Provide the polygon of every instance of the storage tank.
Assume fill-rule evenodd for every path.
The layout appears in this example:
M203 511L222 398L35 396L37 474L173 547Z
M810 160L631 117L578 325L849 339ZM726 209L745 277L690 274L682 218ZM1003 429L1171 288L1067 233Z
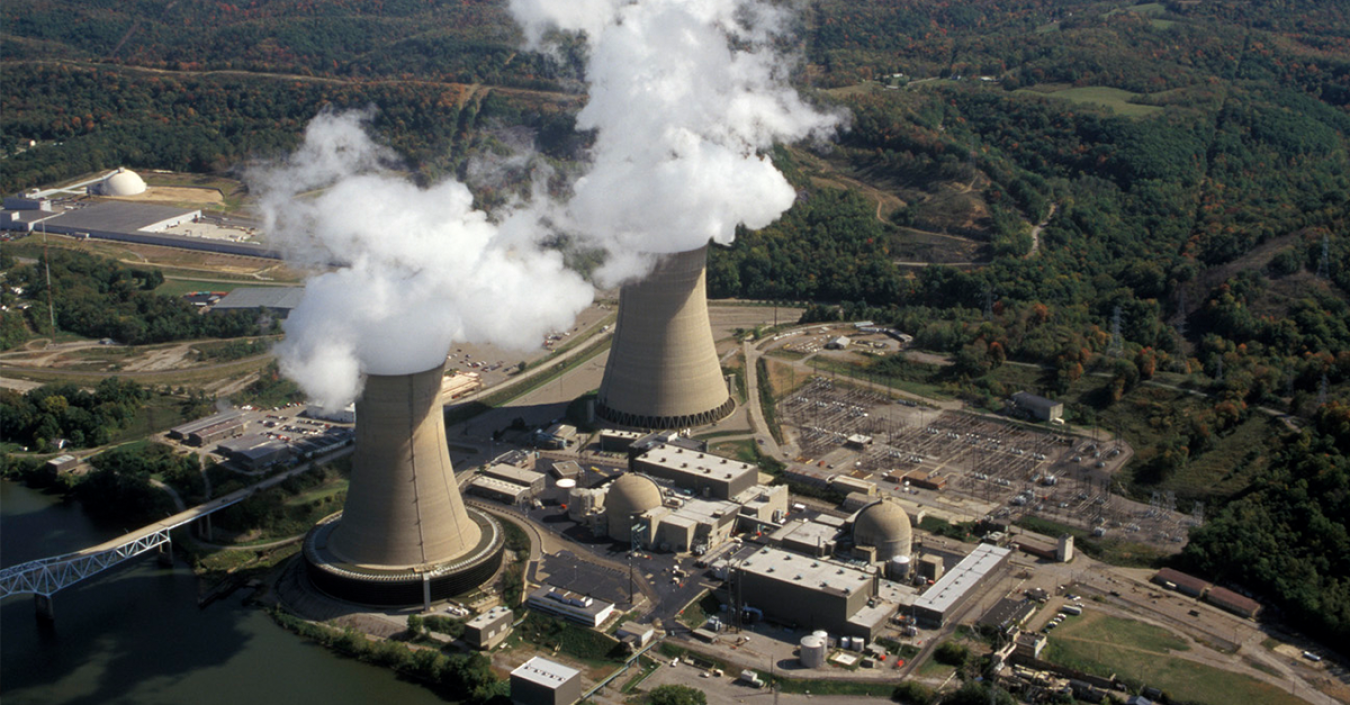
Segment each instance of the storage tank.
M905 555L903 556L895 556L888 562L887 571L888 577L893 580L903 581L910 575L911 567L911 560L909 556Z
M804 668L823 668L825 664L827 651L827 641L823 638L814 634L802 637L800 644L800 660Z

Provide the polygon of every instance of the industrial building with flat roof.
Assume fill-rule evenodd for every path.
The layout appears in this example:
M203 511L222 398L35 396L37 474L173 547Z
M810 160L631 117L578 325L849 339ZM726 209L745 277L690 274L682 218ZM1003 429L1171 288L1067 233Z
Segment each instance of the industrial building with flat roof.
M252 434L218 443L217 450L231 461L251 471L261 470L289 459L291 455L291 448L287 443L263 434Z
M1014 409L1040 420L1055 422L1062 418L1064 407L1063 403L1026 392L1017 392L1012 395L1011 402Z
M240 433L247 427L247 417L245 412L238 410L230 410L174 427L169 432L169 437L192 445L203 446Z
M933 628L942 627L948 618L985 584L991 579L995 579L1009 563L1010 549L981 543L967 556L914 601L912 608L917 621Z
M631 461L630 466L633 471L640 472L669 481L678 487L718 499L728 500L746 491L758 483L758 470L756 466L718 456L666 444L662 444L649 450Z
M799 520L786 524L771 534L769 538L770 543L792 552L819 558L830 556L835 552L837 544L836 539L840 532L838 527L807 520Z
M758 608L769 619L810 629L824 629L836 634L874 638L896 606L873 601L877 594L879 577L846 564L792 553L774 548L764 548L732 567L733 593L745 608Z
M259 243L217 238L197 237L173 234L165 231L176 226L194 222L202 217L202 210L119 201L82 202L76 207L57 210L33 200L35 206L7 199L6 208L0 215L0 228L32 232L39 224L44 232L81 238L91 238L275 259L281 255L268 247Z
M510 675L510 692L513 705L570 705L580 699L582 694L582 683L580 671L536 656L512 671Z
M483 470L483 475L524 486L531 492L530 496L534 496L545 490L546 474L512 465L496 463L491 465Z
M726 543L730 538L738 518L740 507L733 502L689 498L682 500L672 500L677 506L661 506L646 511L638 520L640 533L647 538L646 545L665 551L683 552L712 550Z
M485 650L491 649L503 641L511 633L514 616L513 610L503 606L496 606L466 622L463 637L465 642L476 649Z
M526 604L533 609L593 628L599 627L616 612L615 604L552 586L545 585L530 593Z
M233 290L213 305L211 310L218 312L265 309L271 313L283 317L287 316L291 310L299 306L304 294L304 287L241 287Z
M1151 579L1154 583L1169 589L1173 589L1184 594L1199 598L1212 584L1202 579L1171 568L1162 568Z
M470 492L509 505L516 505L529 500L533 495L529 487L495 477L480 475L470 481L468 487Z

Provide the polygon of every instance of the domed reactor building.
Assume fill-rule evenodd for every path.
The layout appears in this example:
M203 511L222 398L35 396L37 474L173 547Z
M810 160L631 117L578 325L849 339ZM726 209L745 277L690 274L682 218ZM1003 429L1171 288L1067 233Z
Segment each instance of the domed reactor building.
M888 576L899 579L909 575L913 536L911 521L903 508L896 502L887 499L883 499L865 507L858 513L853 526L853 540L856 546L869 548L872 553L871 560L884 566Z
M692 251L667 255L646 279L622 288L614 339L598 395L597 414L605 420L625 426L658 429L674 429L711 424L729 415L735 409L717 356L707 311L706 290L706 246Z
M424 604L466 592L489 580L500 565L505 539L499 522L482 512L464 505L450 461L440 399L443 365L413 375L368 375L363 393L357 404L357 424L351 478L343 511L319 524L306 538L304 552L309 580L323 592L340 599L363 604L385 606Z
M636 517L662 505L662 493L657 484L650 478L627 472L612 483L605 500L605 512L608 534L611 539L629 544L633 539L632 532Z

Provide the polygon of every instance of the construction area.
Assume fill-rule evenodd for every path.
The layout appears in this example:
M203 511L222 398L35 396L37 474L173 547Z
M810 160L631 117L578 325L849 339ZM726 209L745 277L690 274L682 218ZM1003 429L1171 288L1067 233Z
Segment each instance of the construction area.
M781 402L777 410L787 432L794 437L800 454L796 459L808 473L822 478L841 475L878 484L879 491L913 495L921 490L957 495L987 504L994 518L1008 523L1029 515L1080 528L1099 537L1108 536L1154 545L1173 553L1184 545L1187 527L1203 521L1203 506L1191 514L1177 513L1172 493L1160 494L1147 504L1128 500L1120 494L1113 475L1127 463L1133 452L1123 441L1071 435L1056 427L1041 428L991 415L939 410L887 395L884 391L860 388L818 376Z

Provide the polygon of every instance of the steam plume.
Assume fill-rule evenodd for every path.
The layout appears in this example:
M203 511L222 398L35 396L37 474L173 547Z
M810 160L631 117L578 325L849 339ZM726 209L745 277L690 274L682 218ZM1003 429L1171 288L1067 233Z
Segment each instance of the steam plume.
M789 26L784 11L761 0L511 0L510 7L531 43L538 45L550 30L585 33L591 49L586 78L590 86L589 101L578 117L578 128L598 130L590 171L577 182L560 222L609 252L609 260L596 276L606 286L642 273L642 254L687 251L713 241L730 243L739 224L755 230L771 223L792 205L796 193L763 154L776 141L788 142L827 135L837 127L840 116L823 113L806 104L788 84L784 66L792 65L772 47Z
M566 328L592 299L591 287L564 266L560 254L539 247L531 219L516 211L495 222L472 207L473 197L465 186L451 180L423 189L390 172L391 154L373 142L364 130L365 115L325 113L318 116L306 130L304 144L286 163L252 174L251 183L264 194L260 201L268 233L290 262L320 269L337 263L336 269L308 279L302 301L285 322L286 341L278 347L281 369L314 399L327 406L344 406L360 393L360 373L399 374L425 370L441 363L454 342L488 342L515 349L533 348L547 331Z

